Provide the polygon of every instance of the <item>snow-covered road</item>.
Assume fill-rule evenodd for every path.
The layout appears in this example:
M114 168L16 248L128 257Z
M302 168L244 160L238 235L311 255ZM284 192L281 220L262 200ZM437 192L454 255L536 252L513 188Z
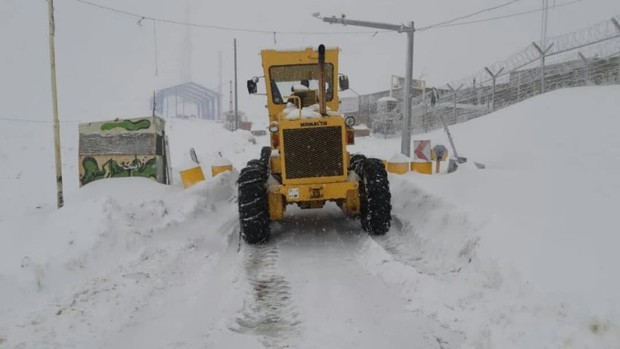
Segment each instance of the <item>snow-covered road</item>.
M347 219L334 204L319 211L304 211L292 209L283 222L274 224L273 237L265 247L244 246L242 250L248 281L255 291L248 302L258 309L265 309L268 313L261 317L258 333L264 336L266 346L280 347L284 344L302 348L329 347L350 347L365 348L414 346L428 348L457 348L464 337L424 314L407 309L407 299L402 298L398 289L386 284L382 278L369 272L358 261L366 259L371 250L362 246L368 243L379 245L361 229L359 222ZM270 314L268 309L273 309L278 314Z
M618 87L591 88L555 91L451 129L461 153L488 165L484 171L465 164L455 174L427 176L415 173L389 176L393 211L392 229L383 237L368 237L357 221L346 219L334 204L319 210L300 210L290 206L283 221L272 223L272 239L263 246L239 244L235 173L224 173L184 190L180 185L164 186L142 178L121 178L97 181L77 189L76 147L64 148L67 187L65 208L54 211L54 185L46 138L25 136L43 134L46 125L28 131L11 122L0 128L4 166L0 168L2 203L0 214L0 349L9 348L320 348L616 348L620 347L620 284L616 276L619 263L615 210L620 196L618 156L620 127ZM189 147L195 147L206 173L221 151L238 168L259 154L261 142L247 134L222 132L220 124L187 120L171 120L169 125L175 172L187 168ZM352 151L387 158L399 147L399 139L360 138ZM448 144L442 131L420 136L441 144ZM66 144L76 144L76 132L65 131Z

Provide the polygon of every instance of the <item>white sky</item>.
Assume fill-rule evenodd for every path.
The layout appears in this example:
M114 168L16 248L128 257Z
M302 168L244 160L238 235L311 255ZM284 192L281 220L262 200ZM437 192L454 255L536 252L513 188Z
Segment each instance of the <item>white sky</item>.
M152 90L183 82L183 50L187 29L183 26L157 23L158 73L155 77L155 64L153 23L145 20L140 27L136 19L83 4L73 0L55 0L57 27L56 43L61 120L88 120L148 114ZM350 76L352 88L361 94L387 89L391 74L403 75L405 64L406 34L392 33L341 35L279 34L266 34L195 28L192 32L192 80L216 90L219 83L218 55L222 52L224 110L228 110L228 81L233 78L233 37L238 39L239 108L258 120L264 117L264 97L247 95L245 80L261 74L260 49L317 46L321 43L342 48L340 71ZM258 1L229 0L215 4L204 0L188 0L191 6L191 22L211 25L281 32L346 32L373 31L367 28L330 25L310 16L317 11L326 16L346 14L348 18L398 24L414 21L419 28L507 2L484 0L441 0L429 1L389 0L380 1L318 0L307 2L274 0ZM51 117L47 25L47 3L43 0L0 0L0 93L3 102L0 117L47 120ZM483 23L417 32L415 37L414 76L437 86L473 74L488 64L507 57L540 38L541 12ZM548 36L575 31L620 14L620 0L583 0L574 4L549 11ZM186 0L91 0L100 4L144 15L186 21ZM542 0L521 0L509 6L471 18L482 19L540 8ZM558 5L572 0L554 0Z

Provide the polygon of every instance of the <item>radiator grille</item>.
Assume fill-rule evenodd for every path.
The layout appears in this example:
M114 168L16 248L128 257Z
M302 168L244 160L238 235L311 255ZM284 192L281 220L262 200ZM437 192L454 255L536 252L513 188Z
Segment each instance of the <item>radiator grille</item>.
M344 168L343 163L342 136L341 126L331 126L327 127L322 127L295 129L283 129L283 140L286 174L286 178L290 179L335 176L343 175Z

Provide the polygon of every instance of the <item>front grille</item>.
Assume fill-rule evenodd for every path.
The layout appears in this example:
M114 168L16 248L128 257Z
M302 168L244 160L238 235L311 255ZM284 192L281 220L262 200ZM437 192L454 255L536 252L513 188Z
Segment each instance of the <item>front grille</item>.
M338 176L343 175L344 168L343 163L342 134L341 127L337 126L331 126L327 127L321 127L294 129L283 129L283 140L286 174L286 179L308 178L315 177Z

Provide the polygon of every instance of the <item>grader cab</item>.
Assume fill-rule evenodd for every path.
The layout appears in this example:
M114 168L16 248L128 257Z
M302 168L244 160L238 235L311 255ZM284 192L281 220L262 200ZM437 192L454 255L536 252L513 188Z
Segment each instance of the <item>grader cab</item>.
M269 118L269 126L271 146L263 148L259 159L252 160L241 170L238 181L238 199L241 235L246 243L252 244L266 242L270 234L270 222L283 219L286 206L294 203L303 209L322 208L327 201L335 202L348 217L360 217L362 228L369 233L376 235L384 234L389 230L391 222L391 198L387 174L381 161L358 154L350 155L346 147L354 142L353 126L355 122L352 117L345 117L339 113L338 85L340 89L348 89L348 77L338 74L338 48L327 49L321 44L317 50L285 51L265 50L261 52ZM248 93L257 94L259 78L255 78L247 81Z

